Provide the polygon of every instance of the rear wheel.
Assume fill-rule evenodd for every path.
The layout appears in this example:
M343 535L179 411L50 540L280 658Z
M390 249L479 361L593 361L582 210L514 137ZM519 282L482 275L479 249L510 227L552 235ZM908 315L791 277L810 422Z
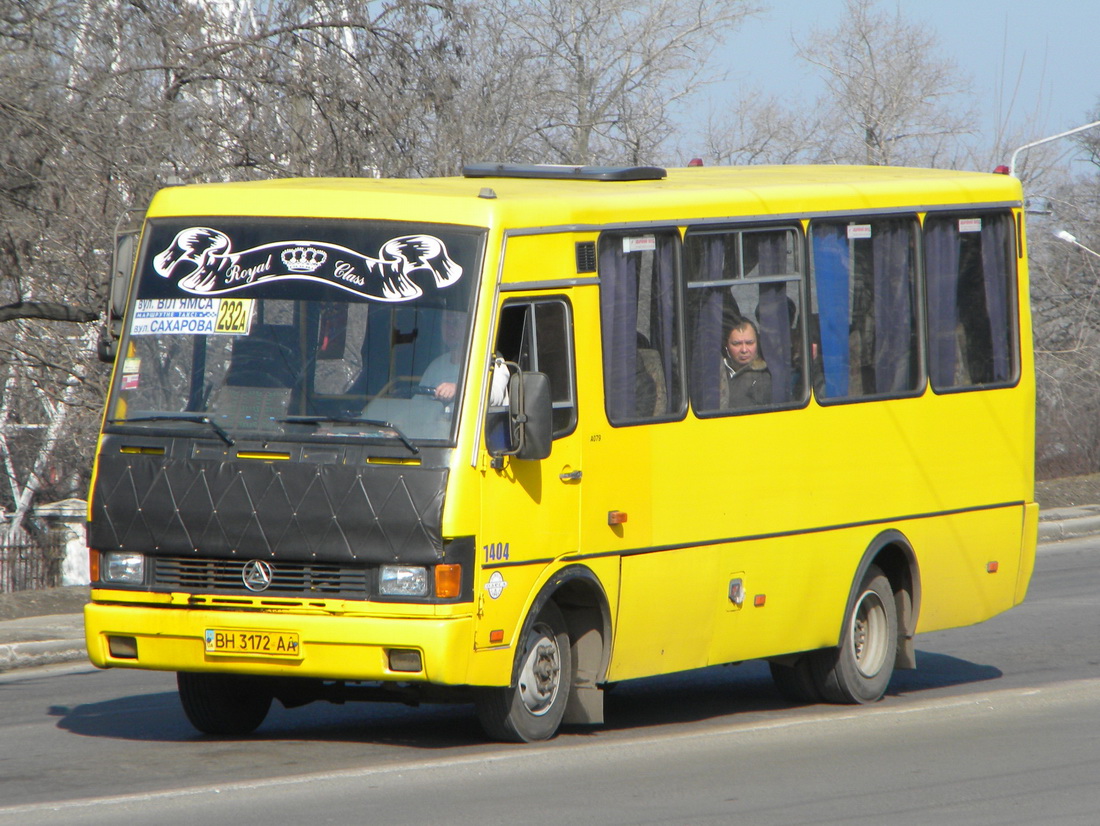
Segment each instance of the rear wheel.
M570 643L564 619L554 602L548 602L528 629L518 652L518 669L514 687L480 689L476 696L477 713L483 729L491 738L511 742L531 742L549 739L555 734L562 720L572 681L572 669Z
M857 596L845 621L844 630L839 648L816 652L812 657L812 669L815 683L822 697L830 702L854 704L875 702L883 696L891 678L897 651L897 611L890 582L878 566L870 566L862 581Z
M177 684L181 703L187 717L194 727L204 733L218 735L242 735L251 733L263 722L269 710L273 698L260 679L231 675L181 672L177 674Z

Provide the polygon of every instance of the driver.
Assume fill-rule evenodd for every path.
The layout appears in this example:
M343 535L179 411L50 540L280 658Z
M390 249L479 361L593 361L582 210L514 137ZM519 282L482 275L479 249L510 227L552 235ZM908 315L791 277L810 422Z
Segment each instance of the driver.
M442 310L441 335L445 350L428 365L420 380L420 386L429 389L437 400L451 402L455 397L464 331L466 324L466 313L461 311Z

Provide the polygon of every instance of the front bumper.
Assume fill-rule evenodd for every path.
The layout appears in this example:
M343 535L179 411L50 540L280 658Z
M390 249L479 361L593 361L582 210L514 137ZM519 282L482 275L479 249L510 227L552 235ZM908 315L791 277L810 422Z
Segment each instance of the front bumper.
M119 667L171 671L212 672L318 678L327 680L424 682L442 685L467 685L474 638L474 620L470 615L442 616L389 616L224 610L173 605L115 604L92 602L85 607L85 634L90 662L101 668ZM205 637L209 629L229 630L258 634L297 633L301 646L294 657L207 652ZM391 671L389 652L394 649L419 651L423 668L419 672ZM111 638L124 638L126 645L111 645Z

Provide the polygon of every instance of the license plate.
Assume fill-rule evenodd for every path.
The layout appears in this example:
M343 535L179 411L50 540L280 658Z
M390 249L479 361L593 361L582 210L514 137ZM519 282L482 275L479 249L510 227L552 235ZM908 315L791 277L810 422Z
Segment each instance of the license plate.
M249 630L221 629L205 629L205 651L210 654L227 654L298 658L302 657L298 633L293 632L260 632Z

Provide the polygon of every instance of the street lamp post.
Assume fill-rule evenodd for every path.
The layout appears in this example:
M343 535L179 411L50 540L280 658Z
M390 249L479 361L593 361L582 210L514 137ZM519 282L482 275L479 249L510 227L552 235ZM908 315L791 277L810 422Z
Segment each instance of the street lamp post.
M1096 257L1100 258L1100 253L1090 248L1082 243L1072 234L1065 230L1057 230L1052 234L1057 238L1071 244L1084 251Z
M1040 145L1060 139L1085 130L1100 126L1100 120L1099 120L1066 131L1025 144L1015 149L1011 156L1008 170L1008 174L1015 177L1016 175L1016 164L1017 156L1023 151L1034 147Z

